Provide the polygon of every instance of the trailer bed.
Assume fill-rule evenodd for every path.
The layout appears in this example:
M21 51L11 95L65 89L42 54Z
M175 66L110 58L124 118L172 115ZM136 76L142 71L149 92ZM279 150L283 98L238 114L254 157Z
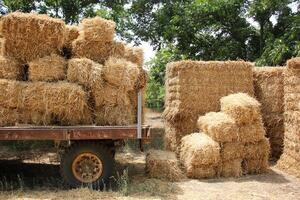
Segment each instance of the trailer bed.
M148 139L150 136L150 126L142 126L141 131L141 138L138 137L138 126L15 126L13 127L0 127L0 140L56 140L60 141L75 140L93 140L110 139L114 140L123 139Z

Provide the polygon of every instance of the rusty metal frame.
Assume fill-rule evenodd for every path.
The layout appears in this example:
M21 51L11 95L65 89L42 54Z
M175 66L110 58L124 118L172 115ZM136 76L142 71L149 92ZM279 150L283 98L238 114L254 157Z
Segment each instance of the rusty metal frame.
M122 139L137 139L138 127L136 126L35 126L31 127L25 126L27 127L0 127L0 140L54 140L58 141L81 140L92 140L111 139L115 140ZM149 139L150 135L150 126L142 126L142 139Z

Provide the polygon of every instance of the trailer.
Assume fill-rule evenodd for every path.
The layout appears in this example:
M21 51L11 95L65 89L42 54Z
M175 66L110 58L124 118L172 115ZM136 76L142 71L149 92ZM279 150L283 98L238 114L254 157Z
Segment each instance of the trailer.
M138 124L129 126L34 126L0 127L0 141L37 140L54 141L57 148L61 151L60 171L64 181L72 187L88 186L97 189L101 189L107 182L114 172L114 157L116 149L124 140L139 140L141 149L142 149L142 144L150 139L150 126L142 125L142 95L139 91L138 96L137 123Z

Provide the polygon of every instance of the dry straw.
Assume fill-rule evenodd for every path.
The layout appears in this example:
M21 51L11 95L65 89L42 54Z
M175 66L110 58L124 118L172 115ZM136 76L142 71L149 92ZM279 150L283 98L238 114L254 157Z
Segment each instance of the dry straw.
M65 25L63 21L59 19L50 18L49 16L45 15L41 15L30 13L25 13L16 12L8 14L1 18L1 23L0 32L4 39L2 50L3 55L13 57L24 64L31 61L36 58L43 57L52 53L58 53L62 48L64 39L65 29Z
M207 178L216 175L215 166L219 163L220 159L220 149L219 144L212 140L210 137L203 133L193 133L182 138L181 142L180 155L179 154L181 164L183 165L186 171L188 177Z
M133 63L121 58L111 57L105 62L105 64L103 67L103 77L107 82L116 86L123 87L128 91L130 90L134 90L135 86L136 81L137 82L139 75L139 70L137 66Z
M23 76L24 78L24 73L23 66L18 62L15 59L7 57L1 56L0 57L0 78L7 79L18 80L22 80Z
M180 168L179 163L174 152L157 150L151 150L147 153L146 158L146 169L148 174L151 178L155 178L168 180L171 181L179 181L183 179L184 175L181 169Z
M29 122L34 123L34 121L41 120L37 124L50 125L54 124L61 125L67 125L88 124L92 123L92 116L89 108L87 105L87 94L78 85L62 82L55 83L37 82L31 83L2 80L0 82L1 91L3 91L1 97L1 107L5 108L16 109L22 117L16 119L16 123L25 123ZM31 116L34 119L30 119Z
M72 42L79 37L79 30L78 26L71 25L67 25L66 27L66 31L64 41L64 47L70 49L71 49L72 45Z
M233 159L235 160L224 161L221 163L220 168L220 176L225 177L240 177L242 174L243 173L242 168L242 159Z
M287 69L284 73L284 97L285 109L284 124L285 128L284 141L284 147L283 154L280 159L278 166L284 170L295 175L299 176L300 172L299 166L300 156L300 151L299 147L300 141L299 137L300 123L300 113L299 109L300 105L299 104L300 100L299 97L300 89L299 85L300 79L300 61L299 57L291 59L287 62Z
M51 55L36 59L28 63L29 67L28 71L29 75L29 80L34 81L50 81L48 82L62 80L66 79L67 63L67 61L62 57L58 55L54 54Z
M128 60L136 64L141 68L142 68L144 61L144 54L142 48L136 47L132 47L126 46L125 48L125 52L124 57Z
M183 130L173 133L166 131L166 138L171 138L171 135L178 135L175 137L180 137L195 131L197 131L197 120L199 115L203 115L208 112L215 112L220 110L220 106L219 101L222 97L232 93L243 92L253 95L253 80L252 65L249 63L241 61L225 61L227 62L211 61L206 62L202 61L187 61L172 62L167 65L166 76L166 87L165 110L163 114L164 119L172 126L179 126ZM178 146L178 144L167 144L167 147ZM175 140L167 140L166 143L167 143ZM183 122L187 122L189 123L180 124Z
M266 128L266 133L270 140L271 146L272 158L279 158L282 153L284 133L284 102L284 95L283 74L287 69L284 67L256 67L254 71L254 81L255 95L258 100L262 105L262 111L263 121ZM289 102L286 102L286 106L290 106Z
M255 99L244 93L238 93L236 94L232 94L225 97L222 97L220 101L221 103L221 110L229 115L234 119L236 123L241 124L248 124L250 123L261 119L260 110L260 108L261 104Z

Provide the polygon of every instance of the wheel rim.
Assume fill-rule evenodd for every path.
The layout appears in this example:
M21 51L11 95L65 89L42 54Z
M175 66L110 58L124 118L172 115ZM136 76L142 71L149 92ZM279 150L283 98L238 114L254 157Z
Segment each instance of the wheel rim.
M90 183L95 181L99 179L102 174L103 170L103 167L102 162L99 157L92 153L82 153L77 156L74 160L72 164L72 172L76 179L81 182L86 183Z

